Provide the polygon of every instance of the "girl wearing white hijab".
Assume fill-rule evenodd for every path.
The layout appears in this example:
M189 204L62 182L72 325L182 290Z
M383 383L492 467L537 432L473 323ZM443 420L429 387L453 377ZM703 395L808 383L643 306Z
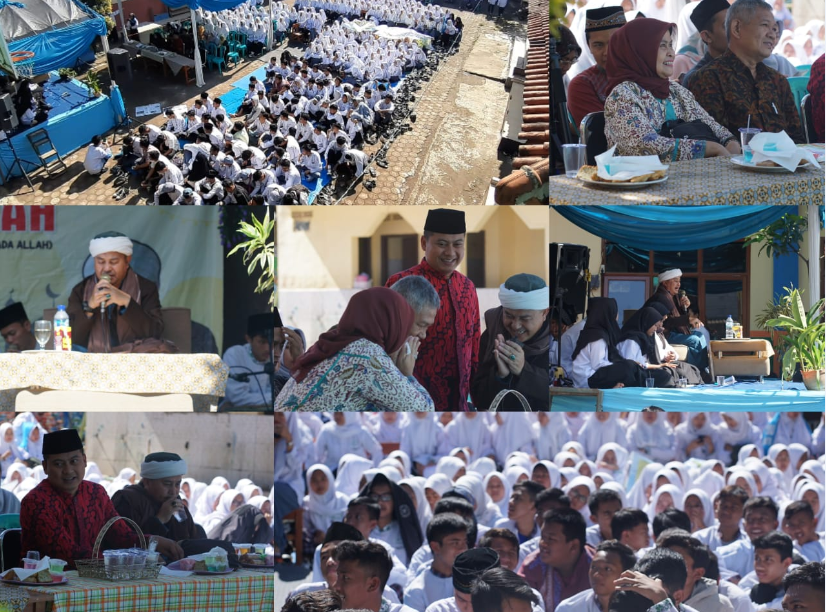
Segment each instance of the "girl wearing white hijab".
M790 458L790 466L794 473L798 472L803 463L810 458L808 446L798 443L793 443L788 445L788 451Z
M696 458L704 460L716 456L718 441L717 431L710 421L706 412L689 413L688 419L675 427L675 442L677 446L678 456L682 459Z
M14 463L7 470L3 481L2 488L13 493L28 476L28 469L23 463Z
M709 469L704 471L698 477L694 479L693 486L702 490L710 497L714 497L725 485L724 477L713 470Z
M787 495L779 490L767 466L759 459L750 456L744 463L744 467L751 472L757 487L757 495L770 497L779 503L786 499Z
M502 516L507 516L508 505L512 490L512 485L505 476L500 472L495 471L488 474L484 477L483 483L485 491L491 499L498 507Z
M597 472L597 468L596 464L592 461L585 459L578 462L575 468L579 474L591 477Z
M406 453L413 461L419 475L428 476L434 472L432 468L436 463L440 447L444 438L444 429L434 413L418 413L409 415L402 429L401 445L400 449Z
M769 449L768 456L774 463L776 468L780 471L784 479L784 487L787 491L791 485L791 481L795 474L795 472L790 464L790 455L787 446L783 444L773 444Z
M315 446L317 460L332 469L336 467L341 457L349 452L369 457L373 462L373 466L377 466L383 457L381 446L372 434L362 426L360 415L356 413L336 412L333 416L333 420L323 425L318 435Z
M652 482L652 494L661 487L667 484L671 484L683 489L685 489L679 474L670 468L663 467L655 473ZM662 482L663 477L667 482Z
M3 423L0 427L0 468L4 475L17 458L21 461L25 459L24 454L17 444L14 435L13 427L11 423Z
M263 492L261 488L253 483L245 486L241 490L242 494L244 497L245 503L249 503L249 500L255 497L261 497Z
M434 474L427 478L424 487L425 496L432 511L445 492L452 488L452 483L450 479L443 474Z
M420 477L412 477L401 480L398 484L403 488L407 487L406 491L415 505L418 519L423 533L426 532L427 526L433 517L432 511L425 495L425 488L424 479Z
M229 490L230 486L229 482L225 477L221 476L217 476L213 478L210 484L216 486L220 486L225 490ZM91 462L89 465L92 466ZM88 467L87 470L88 473Z
M616 443L623 446L627 445L625 426L619 419L617 413L603 412L596 412L589 415L579 433L578 440L583 447L585 458L593 460L602 446L607 443Z
M503 517L498 505L494 504L486 492L483 480L475 474L470 473L457 480L456 485L463 487L468 489L473 497L475 505L474 512L477 522L480 525L491 527L495 525L497 521Z
M351 498L359 493L359 485L362 474L367 470L372 468L373 464L370 460L355 454L348 453L342 457L339 461L335 484L337 491Z
M663 415L653 412L642 412L636 422L628 428L627 435L629 450L634 450L657 462L673 460L674 452L674 436Z
M565 442L574 439L565 414L557 412L539 412L537 415L538 422L534 425L536 454L537 458L541 460L552 459L560 451Z
M811 432L805 420L800 412L780 412L777 418L777 423L773 442L780 444L800 443L808 447L811 445Z
M683 509L684 492L682 488L672 484L668 484L657 489L653 494L647 507L644 509L648 515L652 523L656 515L671 507L677 508L679 510ZM670 503L668 500L669 496L671 499Z
M820 533L824 531L824 498L824 486L812 481L807 481L799 487L794 499L807 501L810 505L815 513L815 517L818 521L816 530Z
M756 482L750 472L742 468L733 468L728 474L726 478L727 484L735 485L739 486L748 492L750 497L758 496L758 490Z
M826 482L824 478L824 467L821 461L817 460L808 460L801 465L800 472L808 475L817 482L822 485L826 485Z
M473 462L469 467L468 470L478 474L483 478L492 472L496 471L496 464L490 457L481 457Z
M704 490L697 488L692 488L686 492L683 498L683 508L691 520L691 531L692 533L704 528L713 526L715 522L713 503Z
M628 494L628 505L631 507L642 509L649 501L653 488L654 476L663 468L662 464L654 462L645 466L642 471L637 477L631 489Z
M445 456L447 457L442 457L437 461L435 472L447 476L451 481L455 482L457 479L465 474L466 468L465 463L457 457Z
M379 443L400 443L402 434L401 423L402 417L400 413L396 412L380 412L378 421L372 431Z
M529 471L523 467L518 465L514 465L505 469L503 473L511 487L518 483L525 480L529 480L531 475Z
M578 476L570 481L563 489L564 493L571 499L571 508L578 511L583 517L588 527L595 523L591 520L591 513L587 502L590 495L596 491L596 486L591 478L584 476Z
M738 452L738 457L737 464L742 465L747 459L752 458L762 458L762 450L758 445L754 444L747 444L740 448Z
M444 440L439 451L443 454L456 447L464 447L469 448L474 459L493 454L493 444L490 429L486 421L486 415L473 412L468 413L459 413L455 415L453 420L444 428Z
M621 478L624 474L629 453L624 447L616 443L608 443L601 446L597 454L596 464L598 469L608 471L616 479Z
M308 493L304 498L303 504L304 514L304 530L316 544L321 543L327 530L333 521L341 521L346 512L349 497L337 491L331 470L325 464L315 464L308 469L306 475L306 481Z
M108 488L107 491L111 497L116 492L134 483L137 473L133 468L122 468L117 477L112 482ZM183 488L183 480L181 492L186 496L185 490ZM184 479L184 481L191 480L194 484L194 480L190 479Z
M560 488L561 480L561 476L559 470L555 464L550 461L543 460L536 463L533 467L531 474L531 479L542 484L544 488ZM541 466L547 472L547 476L543 473L542 469L538 470L536 469Z
M748 444L758 444L761 437L761 433L759 429L750 422L748 413L744 412L738 412L734 413L722 413L724 423L718 428L718 433L721 445L718 451L718 458L727 465L731 465L733 461L731 454L736 446L742 446Z
M577 463L582 459L574 453L562 451L553 458L553 463L557 465L557 467L561 468L568 467L575 467Z
M492 430L492 434L495 458L498 464L504 464L509 453L516 451L526 452L530 455L534 453L535 432L533 428L532 414L528 413L507 413L506 417L500 413L496 413L496 424Z
M234 489L227 489L222 492L215 511L206 518L202 525L208 535L215 527L219 525L235 510L244 504L243 494L239 491Z
M388 456L389 459L393 459L402 464L404 472L405 477L410 477L412 474L412 462L410 458L404 451L400 450L396 450L391 452Z

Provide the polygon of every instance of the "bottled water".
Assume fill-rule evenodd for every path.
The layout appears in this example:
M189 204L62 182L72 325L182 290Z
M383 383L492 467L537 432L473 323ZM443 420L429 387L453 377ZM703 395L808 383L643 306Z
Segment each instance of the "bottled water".
M734 323L731 315L728 315L728 318L726 319L725 328L726 331L725 334L726 339L734 339Z
M54 339L54 347L56 351L71 351L71 330L70 321L64 305L59 305L53 321Z

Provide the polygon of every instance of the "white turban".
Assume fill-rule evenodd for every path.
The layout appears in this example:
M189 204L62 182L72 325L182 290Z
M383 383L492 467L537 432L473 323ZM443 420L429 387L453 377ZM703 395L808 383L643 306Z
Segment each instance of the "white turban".
M89 250L92 257L96 257L104 253L111 252L116 252L121 253L127 256L131 256L133 252L133 243L127 236L115 236L111 237L95 238L90 241Z
M676 278L681 277L682 273L680 269L671 269L665 271L658 275L659 282L662 282Z
M187 463L182 459L177 460L157 461L145 461L141 463L141 467L140 474L141 478L154 479L166 478L176 476L181 476L187 473Z
M549 287L545 286L532 291L522 292L506 288L504 283L499 287L499 301L503 307L518 310L544 310L549 308Z

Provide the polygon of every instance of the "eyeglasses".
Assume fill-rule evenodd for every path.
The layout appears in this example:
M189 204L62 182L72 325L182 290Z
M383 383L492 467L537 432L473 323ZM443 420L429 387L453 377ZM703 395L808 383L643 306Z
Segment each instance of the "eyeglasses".
M382 502L389 502L393 500L393 498L391 494L385 494L383 495L371 495L370 497L373 501Z

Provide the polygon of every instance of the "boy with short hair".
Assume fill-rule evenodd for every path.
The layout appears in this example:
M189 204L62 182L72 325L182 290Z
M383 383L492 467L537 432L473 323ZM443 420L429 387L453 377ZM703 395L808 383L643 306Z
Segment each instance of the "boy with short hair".
M591 494L588 501L588 506L591 513L590 519L594 524L586 529L586 536L587 544L596 547L602 542L612 539L611 521L616 513L623 508L622 500L617 492L609 489L600 489Z
M615 540L609 539L599 544L590 565L589 576L590 588L562 601L557 608L555 612L601 612L608 609L610 599L615 589L614 581L618 579L623 572L633 568L637 560L633 550L626 545Z
M635 553L649 546L650 540L648 530L648 516L644 511L637 508L625 508L616 512L611 520L611 530L612 538L632 548Z
M793 569L784 577L783 586L785 593L783 600L783 609L796 612L819 612L823 610L824 595L826 591L824 587L824 562L810 562Z
M824 548L823 535L819 535L816 530L817 524L813 509L808 502L802 500L793 502L786 507L784 512L783 531L793 538L795 550L808 561L822 561L826 555Z
M513 486L511 497L508 506L508 519L501 519L495 523L495 527L507 528L514 532L521 544L535 537L539 537L540 530L536 520L536 497L543 489L542 485L533 481L523 481Z
M750 598L755 606L754 610L764 610L782 607L782 601L785 594L783 587L783 580L792 564L793 544L792 539L787 535L778 531L774 531L757 538L752 542L754 549L754 571L745 576L739 585L750 593Z

